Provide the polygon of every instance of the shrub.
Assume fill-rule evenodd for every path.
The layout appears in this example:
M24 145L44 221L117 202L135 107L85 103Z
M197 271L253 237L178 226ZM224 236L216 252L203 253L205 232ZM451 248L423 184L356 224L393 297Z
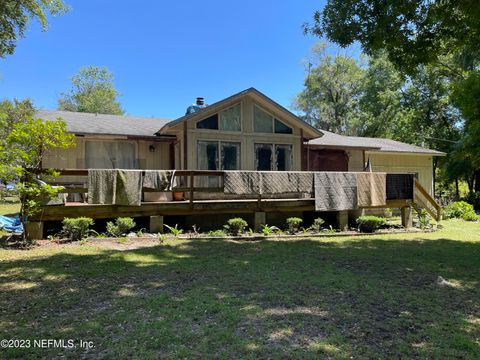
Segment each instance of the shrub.
M361 232L369 233L373 232L382 226L386 223L385 219L380 217L374 216L362 216L357 219L358 230Z
M313 223L310 228L310 230L316 233L322 232L321 231L325 222L322 218L317 218L315 219L314 219Z
M443 212L443 217L447 219L450 218L462 218L463 220L476 218L476 214L472 205L464 201L457 201L459 202L454 202L444 207Z
M422 209L418 214L418 227L422 228L420 229L425 229L430 228L430 223L431 219L426 210Z
M462 216L461 218L466 221L477 221L479 220L479 216L474 212L468 212L463 215Z
M77 241L87 237L89 230L90 226L94 224L93 218L83 217L77 218L65 218L62 223L63 225L62 231L70 240Z
M210 231L207 233L209 236L216 237L225 237L227 235L225 231L220 229L221 230L216 230Z
M473 205L474 210L479 211L480 211L480 192L470 192L466 197L461 200L463 200L468 203Z
M116 218L115 223L111 222L107 222L106 229L108 234L113 237L119 237L125 234L129 231L136 226L136 224L132 218L126 217L118 217L120 218Z
M301 224L303 220L300 218L296 217L286 218L287 230L288 232L292 234L293 234L299 231L300 224Z
M264 225L262 225L261 233L266 236L270 235L271 234L280 230L278 227L274 226L269 226L266 224Z
M174 227L164 224L165 227L169 230L171 234L175 236L175 237L179 235L183 232L183 230L178 228L178 223L177 225L176 223Z
M228 220L226 225L224 225L225 230L230 234L234 236L236 236L242 233L244 233L245 229L248 225L248 224L244 219L237 217L239 218L233 218Z

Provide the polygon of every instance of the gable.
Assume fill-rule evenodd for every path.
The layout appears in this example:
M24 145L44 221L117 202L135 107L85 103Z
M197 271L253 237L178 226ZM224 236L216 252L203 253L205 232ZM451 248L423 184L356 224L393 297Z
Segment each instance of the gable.
M219 129L210 129L213 130L238 131L233 124L229 124L229 129L222 129L220 117L231 108L241 104L241 112L242 132L253 132L253 126L248 123L253 117L253 112L256 106L279 121L278 127L282 127L281 125L294 129L303 130L304 136L309 139L316 138L322 136L321 132L306 123L295 115L254 88L250 88L206 107L194 113L186 115L167 124L157 133L160 134L166 134L177 131L182 130L186 121L188 129L193 129L198 128L196 124L200 121L203 121L216 116L220 118L218 120L210 119L212 123L218 122ZM232 114L231 118L235 118L235 114Z

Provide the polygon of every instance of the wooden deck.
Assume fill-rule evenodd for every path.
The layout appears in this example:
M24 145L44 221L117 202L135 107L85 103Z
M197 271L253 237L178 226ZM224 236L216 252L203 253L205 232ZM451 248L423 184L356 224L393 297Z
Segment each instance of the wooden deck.
M290 212L315 211L315 198L262 198L259 194L257 198L237 199L226 199L223 195L223 171L183 170L177 170L175 174L179 185L172 190L185 193L185 201L144 202L139 206L97 205L82 203L68 203L64 205L56 205L44 206L41 212L31 220L36 221L57 221L62 220L66 217L75 217L84 216L96 219L105 219L125 216L134 217L185 215L243 213L268 212ZM415 181L415 194L412 199L392 200L387 200L386 205L375 208L410 208L415 205L415 200L421 196L425 203L433 202L434 206L424 207L438 219L439 211L435 203L417 181ZM66 176L80 176L85 177L85 182L76 186L67 188L62 192L73 193L83 193L88 192L84 185L87 181L88 170L78 169L60 169L59 174ZM195 186L195 177L215 176L220 178L219 187L203 187ZM196 194L209 193L211 200L195 199ZM144 189L144 193L150 190Z
M143 203L139 206L98 205L69 203L65 205L51 206L45 206L34 220L39 221L57 221L62 220L66 217L75 217L84 216L99 219L103 219L128 216L129 217L163 216L172 215L186 215L242 213L267 212L284 212L315 211L315 199L245 199L243 200L196 200L192 202L188 200L182 201L154 202L149 202ZM386 205L379 207L400 208L411 206L411 200L389 200Z

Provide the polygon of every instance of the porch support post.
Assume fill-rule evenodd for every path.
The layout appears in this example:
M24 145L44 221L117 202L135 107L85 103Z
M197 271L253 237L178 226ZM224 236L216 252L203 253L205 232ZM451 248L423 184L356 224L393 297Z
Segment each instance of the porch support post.
M28 221L27 225L27 231L29 239L30 240L39 240L43 239L44 229L44 222L40 221L41 222Z
M301 163L301 171L306 171L306 161L307 155L305 149L304 138L304 134L303 129L300 129L300 141Z
M412 227L413 225L413 220L412 207L408 206L406 207L401 208L401 216L402 226L407 229Z
M183 168L184 170L188 169L188 128L187 123L188 122L184 121L183 128Z
M259 231L261 231L261 226L266 224L266 213L264 212L255 212L254 215L254 230L258 232Z
M152 233L163 233L164 217L162 216L150 216L149 223L149 231Z
M337 214L337 221L340 231L347 231L348 229L348 210L343 210L345 211L338 211Z

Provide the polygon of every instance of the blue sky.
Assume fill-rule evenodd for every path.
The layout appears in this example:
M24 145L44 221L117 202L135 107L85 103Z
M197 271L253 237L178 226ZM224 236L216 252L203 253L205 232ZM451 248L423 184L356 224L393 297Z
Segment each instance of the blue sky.
M73 7L69 13L52 19L48 32L42 32L37 24L32 23L25 39L19 40L15 55L0 60L0 99L31 97L38 108L56 109L58 95L70 88L69 78L85 65L106 66L115 74L115 86L122 94L120 101L127 114L173 118L183 115L185 109L198 96L203 96L211 103L252 86L286 107L290 109L293 97L301 90L304 76L302 60L308 58L310 49L318 38L303 35L301 26L305 21L309 21L314 11L323 7L324 1L266 0L246 0L241 2L209 0L172 2L168 1L66 0Z

